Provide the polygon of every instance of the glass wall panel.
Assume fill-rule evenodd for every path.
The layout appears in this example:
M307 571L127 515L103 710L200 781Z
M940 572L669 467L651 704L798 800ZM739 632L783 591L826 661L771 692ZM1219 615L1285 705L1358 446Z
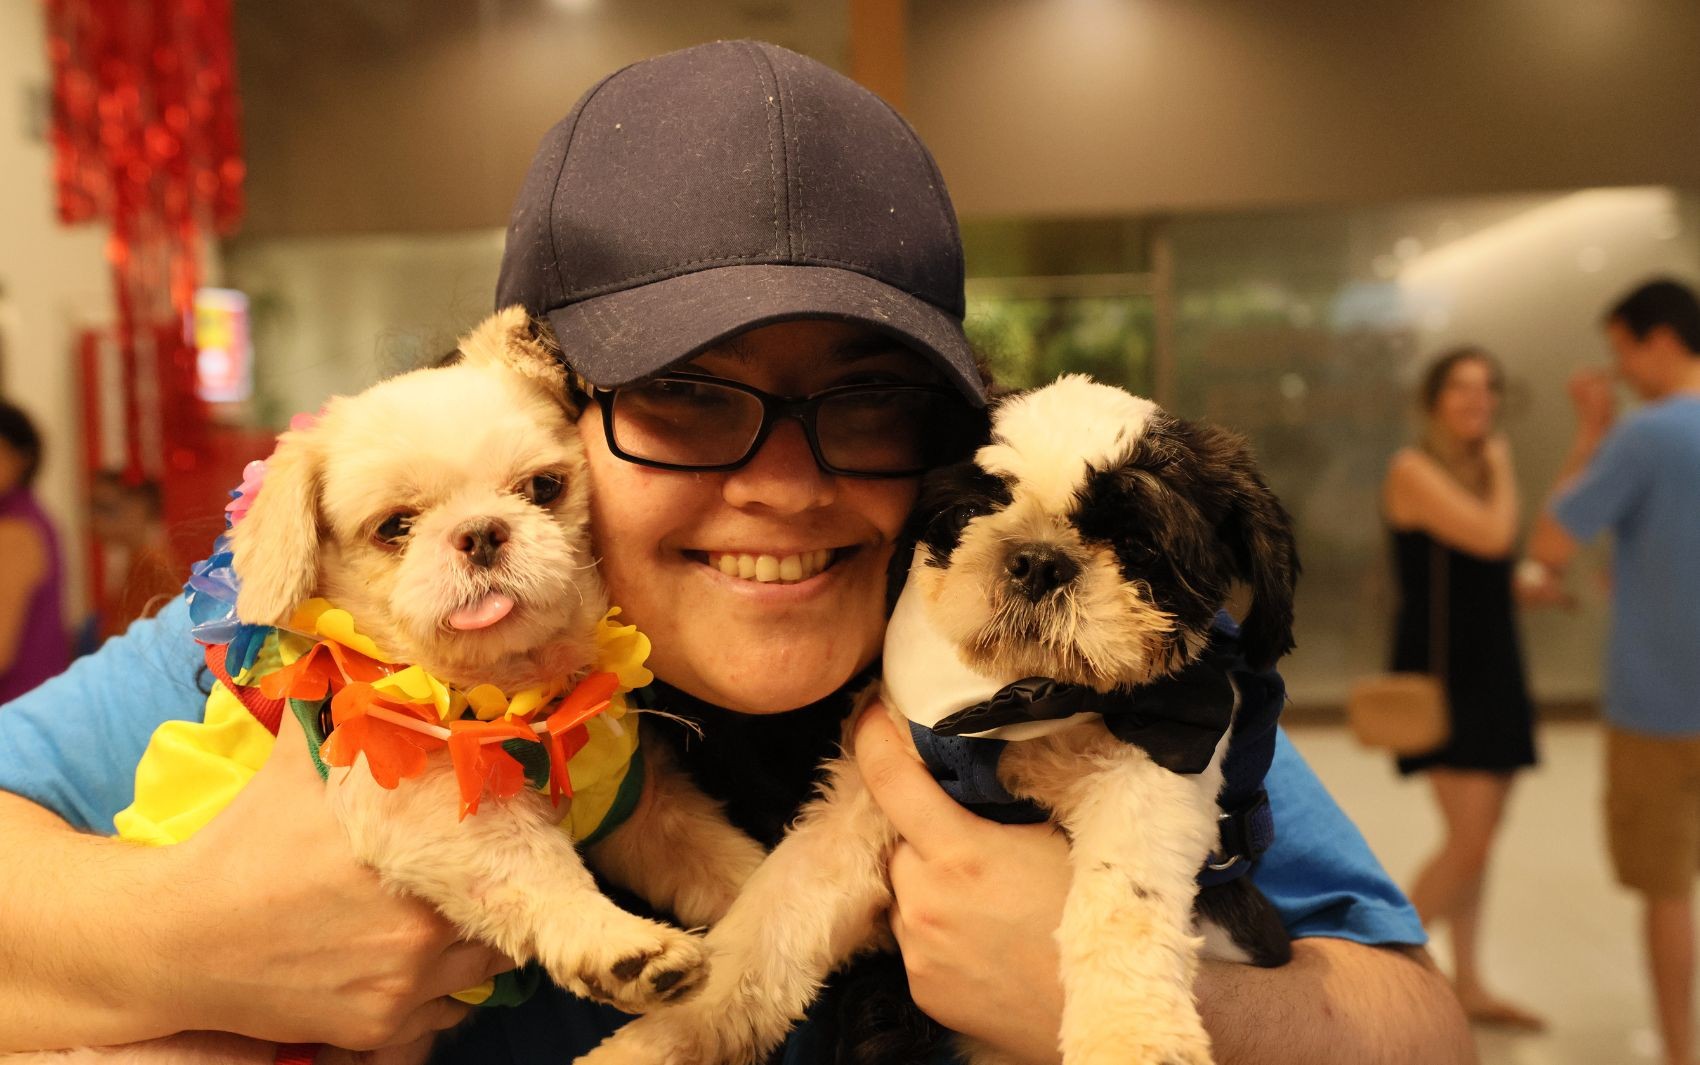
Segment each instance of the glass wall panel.
M422 365L452 350L458 337L490 312L505 231L495 228L443 234L359 235L342 237L241 239L226 243L224 253L225 283L249 294L256 375L252 415L255 423L279 429L295 411L315 411L328 395L356 392L385 376Z
M988 280L969 284L967 331L972 344L988 359L996 381L1003 387L1024 388L1047 382L1065 372L1080 372L1143 394L1151 392L1153 368L1154 308L1145 278L1111 277L1108 284L1074 286L1065 278L1034 278L1018 286Z

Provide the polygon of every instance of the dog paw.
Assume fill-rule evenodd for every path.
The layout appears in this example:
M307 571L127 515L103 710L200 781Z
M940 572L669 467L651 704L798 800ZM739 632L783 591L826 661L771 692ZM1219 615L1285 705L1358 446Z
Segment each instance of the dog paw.
M639 1013L686 1000L703 986L710 968L701 938L665 925L633 918L630 926L619 933L603 935L592 951L576 950L566 957L541 958L555 982L579 995L602 1002L628 1013Z

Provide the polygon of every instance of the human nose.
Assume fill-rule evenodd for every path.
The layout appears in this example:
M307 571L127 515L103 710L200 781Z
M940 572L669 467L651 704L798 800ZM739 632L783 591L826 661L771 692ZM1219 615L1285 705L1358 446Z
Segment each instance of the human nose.
M735 507L759 507L783 514L793 514L830 504L835 496L835 478L821 470L810 447L802 425L793 417L779 420L768 437L744 466L727 474L723 490L724 501Z

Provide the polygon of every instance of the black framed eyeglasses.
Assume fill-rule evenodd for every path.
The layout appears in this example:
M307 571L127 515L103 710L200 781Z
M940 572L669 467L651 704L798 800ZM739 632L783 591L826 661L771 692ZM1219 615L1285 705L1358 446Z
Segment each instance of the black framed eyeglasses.
M751 460L782 418L798 419L819 468L830 475L874 478L909 477L963 457L974 442L977 413L955 390L942 385L877 383L843 385L801 397L777 396L740 382L690 373L672 373L617 389L593 388L611 453L627 461L659 469L704 472L737 470Z

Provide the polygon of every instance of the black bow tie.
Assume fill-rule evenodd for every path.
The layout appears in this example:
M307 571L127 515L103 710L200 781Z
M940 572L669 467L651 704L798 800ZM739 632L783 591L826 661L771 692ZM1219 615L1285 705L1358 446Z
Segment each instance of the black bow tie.
M1202 656L1175 674L1141 686L1101 692L1085 687L1037 677L1024 678L1005 686L985 701L946 716L933 726L933 732L947 736L970 734L1027 722L1057 720L1083 713L1098 713L1114 736L1145 751L1160 766L1175 773L1202 773L1231 723L1236 693L1229 671L1232 659L1213 642Z

